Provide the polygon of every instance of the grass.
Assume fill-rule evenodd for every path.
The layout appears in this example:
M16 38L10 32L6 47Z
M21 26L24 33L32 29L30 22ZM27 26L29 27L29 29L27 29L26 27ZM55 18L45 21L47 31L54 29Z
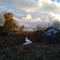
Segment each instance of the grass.
M0 60L60 60L60 48L59 44L43 45L45 44L35 43L33 43L29 45L18 45L12 46L0 47Z

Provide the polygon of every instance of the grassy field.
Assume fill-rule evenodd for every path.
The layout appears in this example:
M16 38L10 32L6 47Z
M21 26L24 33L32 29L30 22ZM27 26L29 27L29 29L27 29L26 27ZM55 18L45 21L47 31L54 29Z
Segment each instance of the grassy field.
M11 46L1 47L0 45L0 60L60 60L60 44L56 44L46 45L38 43L33 43L29 45L17 45Z

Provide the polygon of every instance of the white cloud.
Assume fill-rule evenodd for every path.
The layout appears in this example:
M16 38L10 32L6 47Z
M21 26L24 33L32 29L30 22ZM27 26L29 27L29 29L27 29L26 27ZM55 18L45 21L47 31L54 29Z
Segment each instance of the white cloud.
M60 14L56 14L52 13L50 15L52 18L53 23L55 20L57 21L60 21Z
M42 0L39 0L38 5L39 6L38 11L47 11L59 13L58 12L60 13L60 3L56 2L57 1L54 2L50 0L44 0L46 1Z
M2 6L0 6L0 12L6 11L8 9L6 7Z
M18 24L18 25L22 26L20 25L24 25L26 29L37 29L35 28L39 26L48 27L48 22L50 27L51 26L55 20L60 21L60 14L56 14L51 12L49 13L48 14L45 20L39 19L41 18L37 16L35 17L31 17L33 16L29 14L25 17L21 16L23 17L20 19L18 19L14 18L17 20Z
M14 17L15 20L17 21L18 25L22 26L23 24L25 28L26 29L34 29L38 26L37 25L41 24L39 23L43 21L39 18L40 17L34 18L29 14L25 17L23 15L21 19L19 19Z
M5 5L12 6L18 10L24 10L28 12L32 12L37 11L38 8L38 11L51 11L60 13L60 3L51 1L52 0L38 0L37 2L34 0L0 0L0 3L4 3L2 4Z
M27 11L27 12L30 12L30 14L27 13L27 16L23 16L21 14L20 15L17 13L17 14L15 12L16 16L19 16L20 19L17 19L17 21L19 25L24 25L25 26L25 28L35 28L36 26L41 25L42 26L43 25L43 26L47 26L49 22L50 23L50 26L54 20L58 19L60 21L60 3L57 2L55 1L54 3L53 1L50 0L38 0L38 2L35 1L35 0L8 0L8 1L7 0L0 0L0 4L1 2L4 2L4 4L13 6L14 8L16 8L16 9L21 11L21 10ZM6 10L7 8L4 7L0 7L0 9L2 9L2 10ZM14 12L14 10L13 9L11 9L9 11L13 11ZM23 11L22 11L23 12ZM24 14L24 13L23 14ZM58 17L59 16L59 17Z
M4 25L5 21L4 17L1 11L0 13L0 26L3 25Z
M35 10L37 7L37 3L33 0L0 0L0 3L4 3L2 4L12 6L15 8L19 10L24 10L28 12L30 12L35 11Z
M28 20L31 20L32 18L32 16L30 14L26 16L27 21Z

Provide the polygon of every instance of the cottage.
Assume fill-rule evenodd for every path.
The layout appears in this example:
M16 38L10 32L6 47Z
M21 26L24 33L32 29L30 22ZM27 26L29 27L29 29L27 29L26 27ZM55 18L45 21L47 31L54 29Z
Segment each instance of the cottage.
M47 28L44 32L44 34L48 36L52 36L56 34L57 32L58 34L58 30L52 27Z

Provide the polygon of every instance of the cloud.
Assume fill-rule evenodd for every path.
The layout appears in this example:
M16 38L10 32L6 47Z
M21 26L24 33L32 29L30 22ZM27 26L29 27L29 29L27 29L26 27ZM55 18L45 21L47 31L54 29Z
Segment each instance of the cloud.
M6 6L0 5L0 12L9 11L7 12L12 12L15 11L11 8L7 8Z
M26 18L27 20L31 20L32 18L32 16L31 15L27 15Z
M29 14L24 17L23 15L22 17L19 21L19 19L14 17L14 19L18 22L16 23L20 26L24 25L25 29L37 29L35 28L39 25L37 24L41 24L39 23L43 21L39 18L40 17L34 18Z
M0 0L0 3L4 3L2 4L12 6L18 10L24 10L28 12L35 11L35 10L37 7L37 3L33 0Z
M60 14L58 14L50 13L50 15L51 19L50 20L52 19L53 23L55 21L59 21L60 23Z
M46 1L42 0L39 0L38 4L39 8L38 11L46 11L53 12L60 13L60 3L56 2L57 1L54 2L50 0L44 0Z
M52 0L0 0L0 4L2 4L6 6L11 6L17 9L18 10L23 10L28 12L41 11L51 11L60 13L60 3L56 2L57 1L53 2Z
M17 7L17 9L20 9L24 10L28 12L35 11L37 7L37 5L35 1L33 0L17 0L17 2L18 4L15 3L15 7ZM19 2L18 3L18 1L19 1ZM21 8L19 8L19 7L20 7Z
M1 11L0 14L0 26L3 26L5 22L4 16L3 15Z
M37 17L32 17L32 15L30 14L26 15L25 17L23 16L22 15L20 19L16 18L18 19L15 18L15 19L17 22L19 26L20 26L24 25L25 29L31 29L35 30L36 28L40 26L41 28L41 26L44 27L48 27L48 23L50 27L51 26L52 26L54 21L59 21L60 23L60 14L56 14L52 12L49 12L51 13L47 13L49 14L45 16L47 16L45 20L40 19L40 17L36 16Z
M0 12L6 11L8 9L6 7L2 6L0 6Z
M7 11L12 11L14 13L15 16L15 18L17 21L19 25L24 25L25 26L25 28L36 28L39 25L39 26L48 26L48 22L51 25L54 20L56 20L56 19L60 21L60 3L57 2L55 1L54 3L52 0L0 0L0 4L1 4L0 10L7 10ZM11 8L11 6L14 7L14 8ZM14 9L14 8L16 8ZM21 13L19 14L19 13ZM3 3L3 4L2 3ZM16 10L15 9L16 9ZM58 17L59 16L59 17ZM18 19L17 19L18 18Z

